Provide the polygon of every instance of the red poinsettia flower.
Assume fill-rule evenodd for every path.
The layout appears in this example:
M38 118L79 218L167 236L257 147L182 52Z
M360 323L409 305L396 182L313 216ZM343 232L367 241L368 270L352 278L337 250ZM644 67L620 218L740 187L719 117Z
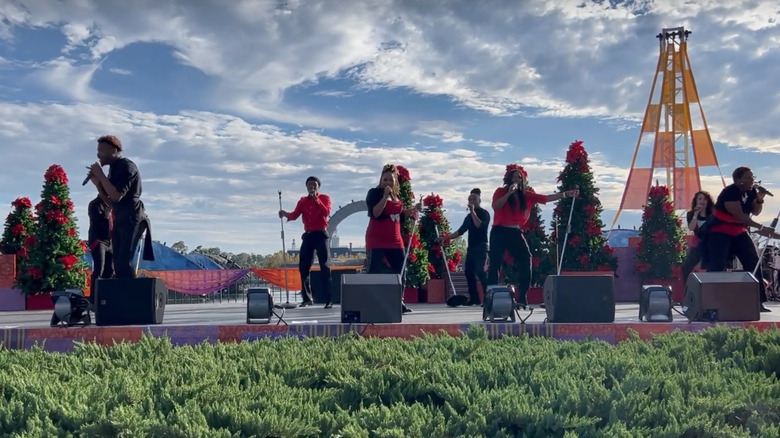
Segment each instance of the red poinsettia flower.
M85 241L81 240L79 243L81 247L85 253L88 251L88 247Z
M614 253L614 248L607 244L605 244L602 249L602 251L604 254L611 255Z
M68 182L67 176L63 168L59 165L53 164L47 170L45 174L45 181L48 183L57 182L67 186Z
M74 206L72 200L68 199L66 203L66 205L68 209L68 211L73 212L74 208Z
M67 231L67 235L73 237L71 236L76 236L77 233L75 229L73 228L69 228Z
M32 208L32 205L30 199L26 197L20 197L18 198L12 202L12 206L17 209L24 208Z
M587 161L588 155L583 146L583 142L581 140L577 140L571 144L567 152L566 159L567 163L573 164L582 161Z
M416 262L418 259L417 255L413 252L410 252L409 257L409 261L412 263Z
M541 258L537 257L538 256L533 256L531 262L532 267L537 269L541 262Z
M43 272L40 268L32 266L31 265L28 269L28 273L31 277L35 279L39 279L43 277Z
M660 230L657 230L653 235L653 241L656 245L660 245L668 240L668 236L664 231Z
M590 204L584 206L583 209L587 218L591 218L595 216L597 213L597 209L594 205Z
M24 243L25 247L31 248L36 246L37 242L36 236L31 234L32 235L27 236L25 239Z
M439 208L443 206L443 200L437 195L431 194L424 198L423 203L425 207Z
M62 205L62 203L60 199L56 195L52 195L50 198L50 203L53 205L58 206Z
M19 236L25 233L26 231L25 227L21 223L17 223L11 227L11 231L13 235L18 236Z
M429 273L432 274L432 275L436 273L436 269L435 268L432 264L428 264L427 268Z
M29 257L29 253L27 248L26 247L22 247L21 249L17 251L16 255L21 258L25 258L25 259Z
M649 220L655 213L654 208L650 206L645 206L642 217L642 220L645 221Z
M673 205L669 202L664 202L662 205L662 211L666 216L674 211L674 209Z
M396 165L396 169L398 173L398 175L399 183L404 182L410 182L411 180L409 172L404 166ZM411 197L414 198L414 196Z
M435 210L430 212L426 215L437 225L441 224L443 219L441 215L438 211Z
M433 245L435 246L432 246L431 250L435 257L438 259L442 258L442 251L441 246L437 245Z
M652 199L661 199L669 196L669 191L668 187L661 185L657 185L650 188L649 197Z
M600 234L602 233L601 229L595 221L592 220L588 221L588 222L586 226L586 232L590 237L602 235Z
M454 260L456 264L460 264L462 259L460 258L462 257L460 253L461 252L455 252L453 256L453 260Z
M588 255L586 254L581 254L581 255L577 257L578 262L584 267L588 267L590 263L590 259Z
M457 270L457 266L453 260L448 260L447 263L448 269L450 272L454 272Z
M60 258L60 261L67 270L69 270L78 262L78 258L74 255L70 254Z
M581 245L582 241L582 240L581 236L577 235L573 235L575 236L570 236L569 239L568 244L573 247L577 247Z

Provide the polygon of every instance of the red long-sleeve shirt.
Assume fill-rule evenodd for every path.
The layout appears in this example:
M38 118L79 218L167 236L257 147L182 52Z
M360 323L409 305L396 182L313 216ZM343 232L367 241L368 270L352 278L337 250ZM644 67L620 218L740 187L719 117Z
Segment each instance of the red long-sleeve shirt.
M525 194L527 207L523 211L518 208L513 210L508 201L499 209L495 210L494 217L493 226L503 226L508 227L525 225L529 218L533 204L546 204L548 197L536 193L529 189ZM498 187L494 193L493 198L493 202L501 198L506 194L508 189L505 187Z
M324 194L318 194L316 198L312 198L308 196L300 198L295 208L288 216L288 221L294 221L301 215L305 232L326 230L328 226L328 217L331 211L331 200L329 196Z

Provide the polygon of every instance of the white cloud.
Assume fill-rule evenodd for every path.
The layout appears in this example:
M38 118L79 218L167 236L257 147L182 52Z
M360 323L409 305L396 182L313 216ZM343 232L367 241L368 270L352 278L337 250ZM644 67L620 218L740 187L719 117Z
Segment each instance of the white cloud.
M132 73L130 70L119 68L110 68L109 71L114 74L127 76L128 75L132 75Z

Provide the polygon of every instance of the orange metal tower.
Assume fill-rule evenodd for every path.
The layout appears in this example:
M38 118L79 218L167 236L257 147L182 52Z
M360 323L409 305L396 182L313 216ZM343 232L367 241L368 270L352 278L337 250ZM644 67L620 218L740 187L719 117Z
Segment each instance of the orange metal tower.
M615 226L622 210L641 210L646 201L653 178L665 173L666 179L676 209L686 209L695 193L701 189L699 167L715 166L720 170L694 79L687 51L687 40L691 32L682 27L664 29L657 36L660 43L660 53L651 91L622 200L611 228ZM643 145L654 146L650 167L644 168L636 167L638 152ZM725 188L725 182L721 173L721 179ZM657 87L660 79L660 93Z

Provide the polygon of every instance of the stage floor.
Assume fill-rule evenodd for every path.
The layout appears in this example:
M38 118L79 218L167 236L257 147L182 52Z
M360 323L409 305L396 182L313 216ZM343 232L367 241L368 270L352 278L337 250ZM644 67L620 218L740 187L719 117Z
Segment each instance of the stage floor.
M352 332L366 336L409 338L427 333L434 334L444 331L456 336L473 324L484 324L490 337L527 335L552 337L563 340L576 340L591 337L614 343L629 338L632 330L644 338L673 330L698 331L714 324L703 322L690 323L681 315L674 313L674 321L670 323L656 323L640 322L638 318L638 303L617 304L615 323L544 323L546 315L544 308L535 308L525 324L506 322L482 322L482 307L450 308L443 304L409 304L413 312L405 315L400 324L341 324L339 305L327 310L320 305L285 310L283 318L288 325L277 324L277 317L273 318L271 324L246 324L246 302L232 303L184 304L167 305L163 324L147 326L97 327L49 327L52 311L0 312L0 337L4 346L11 349L26 349L42 342L48 351L71 351L75 342L92 341L107 345L123 341L135 342L145 333L155 336L168 336L176 345L193 345L205 342L226 342L267 338L321 336L330 337ZM761 330L780 326L780 303L771 302L766 305L773 311L761 314L761 321L723 323L731 326L755 327ZM529 313L521 310L520 315L524 317Z

